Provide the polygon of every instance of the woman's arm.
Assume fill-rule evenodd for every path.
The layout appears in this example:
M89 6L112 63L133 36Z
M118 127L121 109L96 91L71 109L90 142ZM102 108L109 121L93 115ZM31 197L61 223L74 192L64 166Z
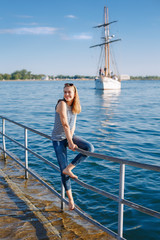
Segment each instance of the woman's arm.
M75 130L76 125L76 121L77 115L75 117L73 128L72 127L71 132L72 138Z
M61 122L65 133L66 137L68 141L68 145L70 149L74 151L74 150L77 146L73 143L72 138L72 132L73 132L75 131L71 131L68 123L66 111L66 103L63 101L62 101L58 103L56 111L59 113Z

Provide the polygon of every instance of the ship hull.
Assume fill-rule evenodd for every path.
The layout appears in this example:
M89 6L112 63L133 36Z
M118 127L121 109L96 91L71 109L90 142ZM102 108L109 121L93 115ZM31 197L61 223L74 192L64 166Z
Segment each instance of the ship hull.
M111 90L117 89L121 89L121 82L116 79L108 77L99 77L95 79L95 83L96 89Z

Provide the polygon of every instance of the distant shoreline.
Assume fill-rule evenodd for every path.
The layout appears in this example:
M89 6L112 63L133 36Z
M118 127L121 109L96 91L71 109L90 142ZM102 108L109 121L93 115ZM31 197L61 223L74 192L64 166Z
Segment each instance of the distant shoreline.
M92 78L88 79L90 78L84 79L86 78L72 79L68 78L70 79L65 78L67 79L53 79L55 80L51 79L50 80L34 79L20 79L12 80L14 79L4 80L6 79L0 80L0 82L6 81L4 82L19 82L32 81L30 82L39 81L45 82L52 81L52 82L59 81L94 81L95 79L96 78ZM131 78L127 80L128 79L120 80L123 81L129 81L133 80L137 81L141 80L145 81L147 80L151 81L156 80L160 80L160 76L159 78L150 78L146 77L148 78L143 77L145 78L141 78L133 77L135 78Z
M94 76L92 75L62 75L64 74L54 75L36 74L34 74L30 71L25 70L27 69L21 69L23 70L18 70L10 74L6 73L3 73L5 74L0 73L0 81L50 81L88 81L95 80L96 77L99 77L95 75ZM122 74L118 76L120 77L121 81L130 80L160 80L160 76L156 75L147 75L143 76L139 75L135 76L126 74Z
M14 81L12 82L21 81L40 81L44 82L53 81L53 82L58 81L92 81L96 79L94 78L87 79L89 78L85 79L84 78L78 79L69 79L65 78L67 79L53 79L55 80L51 79L49 80L35 79L20 79L12 80L14 79L4 80L0 80L1 81Z

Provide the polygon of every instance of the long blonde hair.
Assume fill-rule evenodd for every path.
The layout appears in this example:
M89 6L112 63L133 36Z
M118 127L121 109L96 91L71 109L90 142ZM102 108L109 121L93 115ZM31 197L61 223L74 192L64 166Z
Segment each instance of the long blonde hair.
M75 92L75 96L71 107L72 107L72 112L75 114L79 114L81 111L81 107L78 93L77 89L75 85L71 83L67 83L64 85L64 89L66 87L73 87Z

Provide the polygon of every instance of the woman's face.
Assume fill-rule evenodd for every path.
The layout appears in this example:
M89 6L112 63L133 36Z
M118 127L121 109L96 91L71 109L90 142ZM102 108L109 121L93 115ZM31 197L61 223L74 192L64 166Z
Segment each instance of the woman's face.
M64 97L67 103L68 102L73 102L75 95L75 90L73 86L68 86L64 88Z

